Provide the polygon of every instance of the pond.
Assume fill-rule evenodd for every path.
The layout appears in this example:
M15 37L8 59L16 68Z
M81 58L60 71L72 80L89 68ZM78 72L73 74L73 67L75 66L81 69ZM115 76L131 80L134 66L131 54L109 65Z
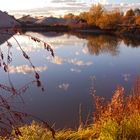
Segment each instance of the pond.
M79 124L79 110L81 110L81 115L83 122L91 122L94 108L94 102L91 94L94 89L97 95L110 99L118 85L120 85L124 87L126 91L130 90L134 84L137 77L140 73L140 41L133 39L102 35L87 35L59 33L50 32L42 33L28 32L25 34L40 38L51 45L54 51L55 57L52 57L50 53L45 50L43 44L35 42L24 35L14 35L22 47L23 50L29 55L31 62L24 58L20 49L15 41L12 37L6 38L13 46L9 49L8 49L6 40L2 41L0 48L3 56L7 56L7 52L9 51L9 55L13 59L9 65L9 75L1 66L0 73L0 89L1 87L0 95L6 97L11 96L8 89L11 85L18 90L21 90L20 95L13 95L11 99L8 101L14 109L22 112L26 112L43 120L54 126L58 129L71 127L72 128L77 128ZM34 65L36 71L40 77L41 87L38 87L35 82L34 70L30 63ZM6 62L6 57L3 58ZM41 90L43 86L44 91Z

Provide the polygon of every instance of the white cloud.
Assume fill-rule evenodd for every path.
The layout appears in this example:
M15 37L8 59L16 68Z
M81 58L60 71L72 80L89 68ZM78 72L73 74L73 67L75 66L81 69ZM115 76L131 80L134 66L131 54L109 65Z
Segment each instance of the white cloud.
M89 66L93 64L93 62L89 61L85 62L81 60L77 60L75 57L74 59L70 59L69 58L68 63L73 64L79 66Z
M122 2L115 4L110 4L112 3L105 5L105 9L109 11L116 9L118 9L124 12L125 12L129 9L131 8L132 9L139 8L140 7L140 3L129 3Z
M86 47L85 46L82 50L82 51L84 54L88 54L89 52L88 48Z
M91 61L84 61L79 59L79 60L76 58L68 59L57 56L56 56L53 58L52 59L49 55L46 59L52 63L55 64L60 65L64 63L67 63L72 64L78 66L89 66L93 64L93 62Z
M124 6L124 5L123 1L121 4L120 2L120 6Z
M25 9L30 9L39 7L43 7L45 3L45 0L39 0L41 1L37 0L23 0L25 1L17 0L1 0L0 9L5 10L13 10L20 9L18 10Z
M77 50L77 52L75 52L75 55L79 55L80 54Z
M78 0L70 0L72 1L64 0L51 0L52 3L67 3L72 2L74 3Z
M31 73L35 70L30 66L26 65L22 65L20 66L15 66L17 67L13 66L9 66L8 69L10 73L19 73L26 74ZM40 67L35 67L35 69L37 72L41 72L47 70L47 67L45 66L38 66Z
M60 57L58 56L54 56L56 57L52 58L52 62L51 60L52 63L60 65L63 64L64 60Z
M72 68L69 70L72 72L80 73L82 71L80 69Z
M37 46L35 43L34 47L32 44L32 46L30 45L29 44L27 48L26 46L24 47L25 46L22 47L25 52L27 53L28 51L28 53L33 52L39 51L42 47L43 50L43 46L38 44ZM17 46L17 50L20 50L19 46L18 48Z
M126 74L128 73L122 75L124 80L124 81L128 81L130 77L130 74Z
M108 0L91 0L94 2L92 3L98 4L99 3L104 5L109 3Z
M8 11L13 14L17 13L19 17L21 13L21 17L24 14L30 14L36 16L38 15L49 16L53 15L58 17L68 13L73 13L77 14L80 12L89 10L92 4L97 4L99 3L105 6L105 9L110 10L110 7L112 10L112 7L121 9L136 8L136 7L138 8L140 7L140 3L139 0L123 0L125 1L119 0L115 1L111 0L40 0L42 1L34 0L25 0L21 2L22 1L17 0L13 0L9 1L10 0L3 0L5 1L1 1L0 7L2 8L0 9L6 9L4 10L11 9L11 10L13 9L17 10L26 9L19 12L20 11ZM31 10L26 10L29 9ZM108 6L109 4L109 8ZM27 1L29 2L26 2Z
M59 85L58 84L58 88L63 90L66 91L67 91L70 85L67 83L63 83Z

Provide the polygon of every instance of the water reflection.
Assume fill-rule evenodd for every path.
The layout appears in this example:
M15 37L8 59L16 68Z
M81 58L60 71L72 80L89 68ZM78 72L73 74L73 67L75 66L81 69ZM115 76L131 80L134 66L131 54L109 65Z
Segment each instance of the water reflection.
M86 34L82 34L78 33L73 35L77 36L79 39L78 39L75 37L71 36L71 34L60 33L52 32L49 32L45 33L33 33L35 37L40 38L43 40L47 40L51 39L50 44L56 45L69 44L69 45L75 43L75 45L77 45L79 44L81 40L85 39L88 42L85 42L87 47L83 48L83 53L89 53L94 55L98 55L102 53L108 53L114 56L119 54L119 48L118 48L121 42L123 42L126 46L135 47L139 47L140 43L140 39L137 37L122 36L104 35L98 35ZM23 47L26 52L30 52L37 51L42 48L43 49L42 45L40 43L39 45L35 43L28 40L21 36L22 37L18 39L24 44ZM5 39L5 40L11 37L6 35L5 37L3 36ZM26 35L32 35L32 32L27 32ZM24 47L25 44L28 44L28 47ZM75 52L76 55L79 55L79 52ZM59 39L55 39L56 36ZM1 36L1 41L3 40ZM18 46L17 49L19 49ZM74 42L72 41L75 40Z
M67 83L63 83L59 85L58 84L58 88L63 89L61 90L67 91L70 85Z
M46 58L49 60L51 59L51 62L55 64L60 65L64 63L64 62L63 58L59 57L60 56L56 56L54 57L56 58L52 59L49 57Z
M81 71L81 70L77 68L71 68L70 71L78 73L82 72Z
M90 54L98 55L102 53L108 53L112 55L117 55L119 54L119 50L118 48L121 42L123 42L126 46L135 47L139 47L140 45L140 38L136 36L137 37L127 36L123 36L107 35L100 35L88 34L84 34L76 33L78 34L73 34L75 35L79 38L85 39L89 42L87 42L88 52L89 50ZM87 51L87 50L85 51L86 53Z
M11 130L14 130L16 136L20 135L22 136L21 132L19 131L18 127L24 123L25 123L27 118L30 119L30 118L39 120L40 121L39 117L36 117L28 112L19 111L21 110L19 106L21 106L19 104L25 104L22 94L28 92L30 86L35 85L38 89L39 87L40 91L44 92L44 88L40 79L40 75L38 72L46 71L48 67L44 66L41 66L35 67L32 62L29 56L24 50L15 36L13 36L13 32L7 31L0 31L0 43L4 44L0 47L0 70L1 76L2 78L2 73L7 77L8 80L5 84L4 79L6 79L6 78L2 79L2 83L1 81L0 86L2 92L0 92L0 136L12 136L11 134ZM15 54L11 51L13 46L13 42L12 44L10 38L12 38L16 43L18 48L19 48L22 55L21 55L30 65L31 66L25 65L15 66L11 65L13 62L13 58ZM30 81L25 81L27 82L20 87L20 88L12 81L11 74L16 74L14 73L19 74L17 73L26 74L33 73L34 75ZM44 49L47 49L47 51L50 51L52 56L54 56L54 54L52 48L45 42L31 36L29 36L30 38L36 42L42 42L43 44ZM44 123L52 133L54 136L54 131L46 122L42 120Z
M130 78L131 75L126 73L127 74L124 74L122 75L124 79L124 81L126 81L127 82Z
M6 31L1 31L0 29L0 32L2 32L2 34L0 34L0 46L2 44L12 37L15 33L11 32L10 34L7 34Z
M31 81L27 83L20 88L15 87L13 82L12 81L10 77L10 73L8 71L8 80L9 84L8 85L4 84L0 84L0 87L2 92L0 94L0 128L0 135L3 136L11 136L11 130L13 129L18 137L18 135L22 135L17 127L24 123L25 118L30 117L31 117L28 113L24 112L20 112L18 106L20 104L24 104L24 101L21 95L22 94L26 92L32 84L36 83L36 81ZM16 98L16 103L15 101Z
M26 65L22 65L20 66L9 66L8 70L10 71L8 72L12 74L13 73L18 73L27 74L35 72L34 71L34 69L30 66ZM47 70L47 66L40 66L35 68L36 70L36 72L42 72Z
M118 55L119 51L118 52L118 48L120 40L118 38L110 36L106 36L102 35L102 36L89 37L87 38L88 42L87 44L89 52L90 52L90 54L98 55L102 53L106 52L114 56L114 55Z
M78 43L80 40L81 39L86 39L86 44L84 45L88 46L84 48L83 51L85 54L89 52L89 53L94 55L98 55L102 53L108 53L114 56L119 54L119 48L118 48L120 44L121 43L123 42L126 46L135 47L139 47L140 45L140 38L136 36L137 37L128 36L124 36L106 35L101 35L99 34L97 35L85 33L86 34L76 33L72 33L68 34L62 33L64 34L56 33L49 32L47 33L42 33L42 35L47 37L52 35L51 34L55 35L52 37L61 37L61 40L59 39L52 42L50 43L57 45L62 44L67 42L65 41L68 41L70 43ZM80 39L78 40L76 39L78 38L72 38L69 36L74 35L78 37ZM64 40L63 36L67 36L67 39L68 40ZM79 53L77 52L74 53L77 55L79 55ZM36 35L39 36L41 35ZM75 40L74 42L72 41Z
M23 35L19 36L17 35L13 36L16 37L20 43L23 51L17 46L15 42L12 38L7 41L14 45L10 49L12 61L8 63L9 64L8 69L9 75L12 82L8 82L5 80L6 75L3 69L7 64L6 58L8 50L6 48L7 44L5 43L1 45L1 50L4 57L4 61L6 65L3 65L3 60L1 60L2 66L0 73L1 77L0 81L1 85L6 85L2 88L8 87L9 93L12 92L12 88L20 95L19 100L23 99L25 103L23 108L21 110L38 117L46 121L50 120L49 121L50 124L56 124L56 128L71 127L77 127L78 123L79 115L78 117L79 104L82 104L83 108L83 118L85 120L87 116L85 114L92 113L93 108L92 103L93 102L90 94L90 90L91 82L90 78L93 74L96 79L96 91L98 95L103 96L110 98L117 85L119 84L124 86L128 91L133 84L134 80L140 71L139 53L140 51L140 43L135 37L135 40L131 41L128 39L123 37L119 37L102 35L94 35L76 34L76 36L68 34L46 33L39 33L27 32L26 35L30 35L40 39L52 45L54 49L55 54L54 58L43 50L47 50L47 46L45 46L40 42L35 42L34 40ZM41 90L45 90L43 95L39 94ZM135 49L132 48L137 46L137 48ZM22 106L18 104L19 108ZM27 58L29 57L31 61ZM10 88L8 85L10 84Z

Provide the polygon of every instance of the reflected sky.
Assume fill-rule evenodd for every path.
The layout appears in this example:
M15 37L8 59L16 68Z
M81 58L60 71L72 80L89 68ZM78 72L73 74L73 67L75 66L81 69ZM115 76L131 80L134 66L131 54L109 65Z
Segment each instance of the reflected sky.
M27 65L22 65L20 66L15 66L17 67L11 66L9 66L9 73L17 73L15 74L20 73L24 74L33 73L34 69L31 67ZM38 66L40 67L36 67L36 71L39 72L46 71L47 69L47 67L45 66Z
M140 73L140 54L139 56L140 50L139 41L131 41L127 39L118 38L110 36L79 36L77 37L73 35L63 34L59 36L51 36L51 37L47 34L42 34L30 32L26 33L39 38L49 43L53 47L55 54L54 59L48 52L44 50L44 46L40 43L36 43L25 36L21 36L15 35L22 47L27 53L30 57L33 64L36 68L36 71L39 73L41 82L45 90L44 94L42 94L40 89L35 84L31 84L26 92L21 95L26 104L21 105L23 110L41 118L45 120L51 124L55 124L55 128L70 127L77 127L79 105L82 104L82 116L84 122L86 118L86 114L91 113L92 115L93 107L93 102L92 97L90 93L91 88L93 87L91 77L96 77L95 83L96 93L97 95L105 97L110 98L118 85L121 85L125 87L126 91L130 90L133 85L136 78ZM12 57L12 61L9 67L10 77L13 84L16 88L20 88L27 83L34 80L34 76L33 69L30 65L28 61L23 57L21 51L18 47L15 41L11 37L8 41L12 43L13 47L11 49ZM1 67L0 72L0 83L2 84L9 85L7 75ZM1 45L1 49L6 57L7 50L6 43ZM4 92L1 88L1 93Z

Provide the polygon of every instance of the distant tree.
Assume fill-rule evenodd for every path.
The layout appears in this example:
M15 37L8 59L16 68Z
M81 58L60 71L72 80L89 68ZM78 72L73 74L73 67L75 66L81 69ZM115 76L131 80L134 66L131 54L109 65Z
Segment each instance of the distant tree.
M88 20L88 18L89 12L83 12L79 14L79 19L87 22Z
M96 25L96 23L98 20L102 15L104 11L102 5L98 4L99 5L94 5L90 8L88 18L88 24L95 25Z
M138 25L140 25L140 16L137 16L135 20L135 23Z
M89 11L89 12L91 15L95 15L97 18L101 16L104 10L103 9L102 5L98 4L99 5L92 5L92 6Z
M97 23L97 27L98 26L102 29L114 29L119 25L117 24L121 24L122 20L122 14L119 12L107 12L109 13L105 13L98 19Z
M138 8L137 8L134 10L135 16L140 16L140 9Z
M135 16L135 14L133 10L132 9L128 9L130 10L127 10L125 16L127 17L131 17Z
M69 13L63 16L65 17L63 18L68 19L74 19L75 17L76 16L72 13Z
M126 25L130 25L135 24L135 17L134 16L130 17L128 16L124 16L122 20L123 24Z

